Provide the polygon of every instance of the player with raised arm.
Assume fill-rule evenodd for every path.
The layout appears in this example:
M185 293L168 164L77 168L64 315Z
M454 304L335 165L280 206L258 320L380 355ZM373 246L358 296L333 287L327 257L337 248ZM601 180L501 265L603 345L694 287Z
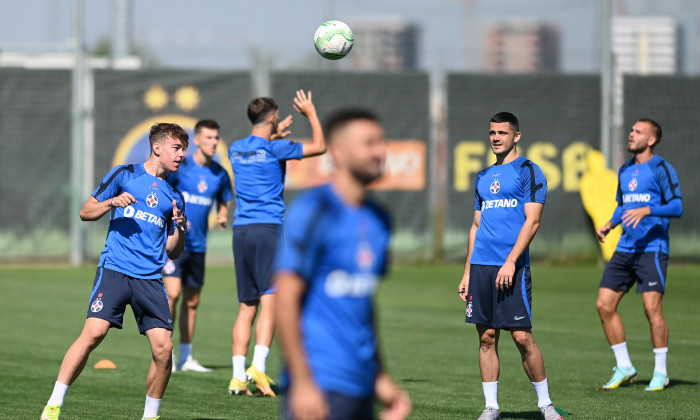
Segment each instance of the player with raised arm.
M185 239L185 249L178 259L168 261L163 269L163 278L168 296L172 320L176 319L177 305L179 298L183 296L179 321L180 331L179 357L177 364L173 363L173 370L207 372L211 370L201 365L192 356L192 342L194 334L197 311L204 280L206 249L209 226L208 217L212 206L216 205L217 213L217 225L220 230L226 229L228 218L228 204L233 198L230 177L224 168L213 160L220 140L218 122L211 120L200 120L195 125L193 141L197 148L196 152L190 157L183 158L179 170L167 176L167 181L182 193L188 209L188 222L189 232Z
M279 328L280 341L286 364L289 388L282 415L288 419L343 419L364 420L373 418L373 400L375 396L384 406L384 419L403 419L410 413L411 405L407 394L398 387L383 369L378 346L373 298L380 278L386 271L390 238L390 224L388 216L375 202L366 196L367 185L381 175L382 162L386 153L386 144L381 126L374 115L364 110L338 112L327 124L328 147L336 168L331 183L310 190L299 196L289 211L285 229L286 241L280 241L276 266L277 295L276 318Z
M234 142L229 149L229 155L234 175L234 185L237 207L234 214L233 239L233 248L239 305L238 315L232 330L233 377L229 384L229 393L234 394L247 394L248 381L252 380L263 395L274 397L270 379L266 373L266 361L275 330L274 313L274 289L272 278L277 243L281 235L285 205L283 198L286 160L315 156L325 153L326 147L323 131L314 106L310 92L299 90L293 100L295 110L308 118L312 132L312 142L298 143L282 139L291 133L287 130L292 123L291 114L280 122L278 106L272 98L256 98L250 102L247 113L253 127L249 137ZM256 315L256 343L251 367L245 370L246 356Z
M475 179L475 198L473 222L469 233L468 250L463 277L458 287L459 297L466 302L466 322L475 324L480 341L479 363L486 404L480 420L500 419L497 391L500 371L498 349L500 330L509 330L522 359L523 367L537 394L539 409L546 420L561 419L550 400L543 359L532 333L531 286L529 246L539 227L547 191L546 180L539 166L518 154L517 145L521 137L518 119L510 112L499 112L490 119L489 136L491 148L496 157L496 163L481 171Z
M618 178L617 205L611 220L597 230L597 236L601 242L615 226L622 223L623 231L614 253L603 272L596 304L606 337L614 353L616 361L612 377L600 390L617 389L622 383L635 381L637 373L631 362L627 349L624 326L617 308L622 297L637 282L636 291L641 294L646 315L649 322L655 360L655 366L652 379L646 388L647 392L665 389L669 382L666 366L668 347L668 328L662 313L662 299L665 292L666 273L669 251L669 239L668 230L671 217L681 217L683 210L679 180L674 168L660 156L654 154L654 149L661 140L662 132L658 123L649 119L641 119L634 124L628 137L628 150L634 157L620 168Z
M148 338L153 356L147 378L147 392L143 419L158 419L158 411L171 374L172 324L167 297L161 277L161 270L167 258L176 259L184 248L187 223L185 216L185 205L182 196L165 181L167 174L178 170L188 145L189 137L186 131L176 124L160 123L152 126L149 135L151 150L149 158L142 164L119 165L110 171L82 208L80 216L83 221L96 221L109 212L110 220L105 247L101 253L87 312L87 319L79 337L70 347L64 356L53 392L41 415L42 420L58 420L66 392L83 370L90 354L103 340L111 327L121 328L127 303L131 305L139 331Z

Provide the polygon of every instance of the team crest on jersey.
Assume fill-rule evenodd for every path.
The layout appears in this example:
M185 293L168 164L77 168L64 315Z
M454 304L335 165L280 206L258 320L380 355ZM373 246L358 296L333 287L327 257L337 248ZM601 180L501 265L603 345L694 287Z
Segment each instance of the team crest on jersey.
M366 270L371 268L374 261L374 256L370 247L368 243L363 243L359 246L356 258L358 265L360 269L364 269Z
M495 194L499 192L500 190L500 183L498 179L496 179L491 183L490 188L490 192L493 194Z
M208 185L204 177L201 177L199 182L197 185L197 190L198 190L200 194L206 192L208 188Z
M164 273L167 275L173 274L176 268L174 263L172 260L168 259L163 269Z
M157 206L159 202L158 199L157 194L156 196L155 192L151 192L147 197L146 199L146 203L149 207L153 208Z
M93 301L90 307L90 310L94 313L96 313L102 310L103 306L103 304L100 297L99 297L94 301Z
M638 182L636 176L632 178L628 185L629 191L633 191L632 192L636 190L638 186Z
M473 304L470 295L470 298L466 308L466 316L470 318L472 317L473 311Z

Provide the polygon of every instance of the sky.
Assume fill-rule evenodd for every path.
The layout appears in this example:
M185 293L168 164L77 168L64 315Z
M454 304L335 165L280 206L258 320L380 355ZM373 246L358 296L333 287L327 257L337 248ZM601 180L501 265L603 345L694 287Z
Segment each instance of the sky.
M260 57L270 62L273 69L312 69L322 62L313 49L313 34L320 23L333 19L347 21L372 16L400 17L421 27L420 68L431 71L478 71L481 65L481 35L486 22L506 22L512 17L527 18L559 26L561 35L561 70L570 73L596 73L600 66L600 0L473 0L473 16L469 18L466 0L272 0L261 1L220 0L133 0L133 39L164 67L208 69L251 69ZM66 49L71 45L73 0L0 0L0 14L4 18L0 30L0 50L40 51L50 49ZM618 14L641 15L669 15L678 18L682 26L682 72L694 74L700 72L700 2L693 0L616 0L614 8ZM87 48L93 48L101 37L110 37L113 30L114 0L85 0L85 30ZM357 38L355 47L359 48L361 40Z

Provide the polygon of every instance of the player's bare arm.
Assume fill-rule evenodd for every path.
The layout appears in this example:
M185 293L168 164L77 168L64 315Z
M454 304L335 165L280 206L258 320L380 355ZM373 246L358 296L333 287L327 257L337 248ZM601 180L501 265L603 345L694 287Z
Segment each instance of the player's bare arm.
M292 125L293 119L292 115L288 115L285 119L279 121L277 128L277 132L272 134L270 137L271 140L281 139L286 137L292 133L287 129Z
M295 110L308 118L312 131L312 142L303 144L303 157L310 157L319 155L326 152L326 143L321 123L317 115L315 107L312 101L312 94L309 90L308 94L302 90L298 90L294 99L294 106Z
M228 202L222 202L218 203L217 212L217 224L219 231L223 231L226 229L228 221Z
M481 213L480 210L476 210L474 214L473 222L470 229L468 243L468 250L463 276L461 281L458 287L458 294L461 299L466 302L467 298L466 294L468 290L469 282L470 261L473 249L476 232L480 224Z
M100 202L95 197L91 196L83 206L80 212L80 217L82 221L94 221L98 220L111 210L112 208L119 207L123 208L137 202L135 198L128 192L123 193L110 199Z
M524 203L524 210L526 219L519 233L515 243L504 264L499 271L496 280L496 286L497 290L504 291L510 289L513 284L513 278L516 267L515 265L518 259L529 246L537 231L540 225L541 215L544 205L540 203Z
M275 315L280 344L284 353L290 375L292 379L289 391L290 407L294 418L320 420L327 418L330 412L322 392L313 381L302 344L301 332L299 328L301 313L301 301L306 289L304 281L295 273L287 271L278 273L275 280L277 288Z
M607 223L596 230L596 235L598 239L600 242L604 242L605 239L608 234L615 226L613 222L612 221L608 221Z
M166 252L169 259L174 260L178 258L184 249L185 245L185 240L184 238L187 227L187 222L184 214L178 209L176 201L172 200L173 208L173 214L172 221L177 225L174 233L168 237L166 244Z

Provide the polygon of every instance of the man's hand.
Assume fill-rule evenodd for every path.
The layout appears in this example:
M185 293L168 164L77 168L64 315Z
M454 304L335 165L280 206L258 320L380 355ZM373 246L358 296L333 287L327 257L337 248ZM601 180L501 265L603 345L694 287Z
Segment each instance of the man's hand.
M609 221L604 225L596 230L596 235L598 239L601 243L604 243L604 241L609 232L613 229L614 226L612 222Z
M289 404L292 416L296 420L323 420L329 417L330 411L327 403L322 392L313 382L304 381L297 383L292 383L289 392Z
M515 272L515 264L509 261L506 261L499 271L496 280L495 284L497 290L501 291L505 291L509 289L513 286L513 279Z
M296 92L296 96L293 100L295 110L308 118L316 113L315 107L312 101L312 94L310 90L307 95L303 90L299 90Z
M217 214L217 219L216 223L218 228L221 232L225 230L227 226L228 218L227 214L222 214L221 212Z
M627 210L623 213L622 218L622 223L628 227L632 225L632 228L635 229L640 221L645 217L651 214L650 207L646 206L643 207Z
M187 221L185 217L178 208L175 200L172 201L173 209L173 215L172 219L176 224L177 228L180 232L184 234L187 229Z
M384 407L381 418L384 420L403 420L409 415L412 409L411 402L408 394L395 384L391 378L385 373L380 373L377 378L375 385L375 391L377 399L382 403Z
M129 192L125 192L111 199L110 203L111 207L119 207L123 208L127 207L133 203L137 203L137 201Z
M292 115L288 115L285 119L279 121L277 128L277 132L272 134L269 138L272 140L285 138L292 133L287 129L292 125L293 119Z
M466 270L458 287L458 294L461 300L462 299L465 303L467 300L467 295L469 283L469 274L468 270Z

